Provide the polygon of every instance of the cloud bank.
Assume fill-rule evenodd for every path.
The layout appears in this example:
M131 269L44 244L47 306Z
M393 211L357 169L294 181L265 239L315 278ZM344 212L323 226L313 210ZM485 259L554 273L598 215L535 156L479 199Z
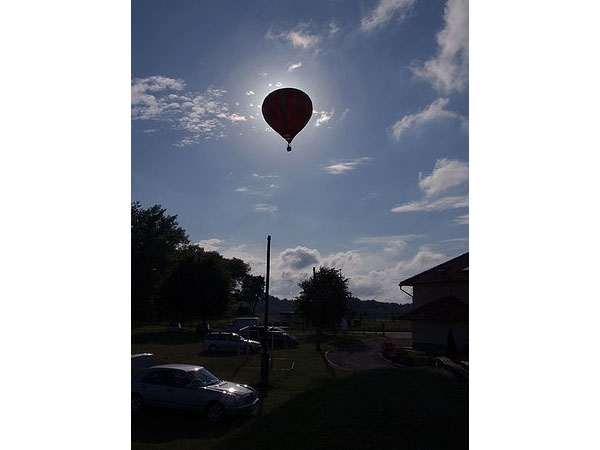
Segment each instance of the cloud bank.
M436 36L438 47L437 55L422 64L414 63L411 68L415 76L429 81L439 91L446 94L463 91L468 86L469 72L469 33L468 0L448 0L444 14L444 27Z

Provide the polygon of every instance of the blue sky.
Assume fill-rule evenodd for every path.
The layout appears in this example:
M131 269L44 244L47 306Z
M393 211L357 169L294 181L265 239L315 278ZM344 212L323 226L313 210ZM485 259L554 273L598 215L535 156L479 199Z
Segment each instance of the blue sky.
M346 1L167 2L133 0L132 7L132 199L148 206L158 203L177 216L195 244L249 261L255 274L264 274L266 235L272 235L271 293L288 299L298 294L297 282L310 274L313 266L325 265L341 268L356 297L405 303L411 300L397 289L400 280L468 250L469 101L468 96L468 4L465 0L429 1L404 0ZM293 152L287 153L285 141L268 127L259 109L263 98L278 87L294 87L304 90L313 100L314 116L292 143Z

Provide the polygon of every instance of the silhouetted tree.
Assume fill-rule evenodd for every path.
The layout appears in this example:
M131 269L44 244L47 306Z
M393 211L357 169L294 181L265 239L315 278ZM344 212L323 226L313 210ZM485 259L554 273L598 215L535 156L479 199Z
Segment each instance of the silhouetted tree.
M243 280L241 290L241 300L248 304L250 312L254 315L256 312L256 307L258 303L264 299L264 277L260 276L246 275Z
M226 310L234 283L230 272L229 261L216 252L206 252L201 248L193 245L189 245L179 251L178 263L166 281L162 290L164 297L168 303L170 313L179 315L181 324L185 324L186 316L199 316L204 322L209 318L221 316Z
M146 320L156 314L156 302L159 288L175 261L177 248L189 242L186 232L177 224L177 215L167 215L165 210L159 205L144 209L138 201L131 204L131 288L132 320L136 322Z
M250 266L242 260L234 257L226 260L227 262L229 272L232 280L231 301L234 303L242 300L242 292L243 281L245 277L249 275L250 270Z
M320 337L324 328L328 326L335 328L341 319L349 310L349 299L351 295L348 288L348 279L344 278L340 270L334 268L320 267L318 271L311 277L299 283L301 290L298 300L298 309L306 319L314 324L317 332L317 349L320 349Z

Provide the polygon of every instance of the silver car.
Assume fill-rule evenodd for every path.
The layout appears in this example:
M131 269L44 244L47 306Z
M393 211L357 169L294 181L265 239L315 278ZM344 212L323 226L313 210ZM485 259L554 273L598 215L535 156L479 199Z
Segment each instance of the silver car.
M258 352L262 350L260 342L253 340L247 339L236 333L226 332L214 332L206 335L203 340L203 345L204 349L210 352L224 351L229 352L240 352L247 353Z
M205 368L201 366L182 364L168 364L155 366L147 369L132 377L132 413L137 414L146 406L196 410L206 412L210 421L219 422L226 414L237 414L248 413L256 408L259 402L259 398L255 389L249 386L221 380Z

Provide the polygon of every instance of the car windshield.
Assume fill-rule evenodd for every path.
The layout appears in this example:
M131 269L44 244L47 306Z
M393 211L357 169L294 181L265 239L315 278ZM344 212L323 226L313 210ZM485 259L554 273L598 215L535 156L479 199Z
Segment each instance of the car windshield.
M202 367L201 369L189 372L193 380L202 386L212 385L220 382L220 379L206 369Z

